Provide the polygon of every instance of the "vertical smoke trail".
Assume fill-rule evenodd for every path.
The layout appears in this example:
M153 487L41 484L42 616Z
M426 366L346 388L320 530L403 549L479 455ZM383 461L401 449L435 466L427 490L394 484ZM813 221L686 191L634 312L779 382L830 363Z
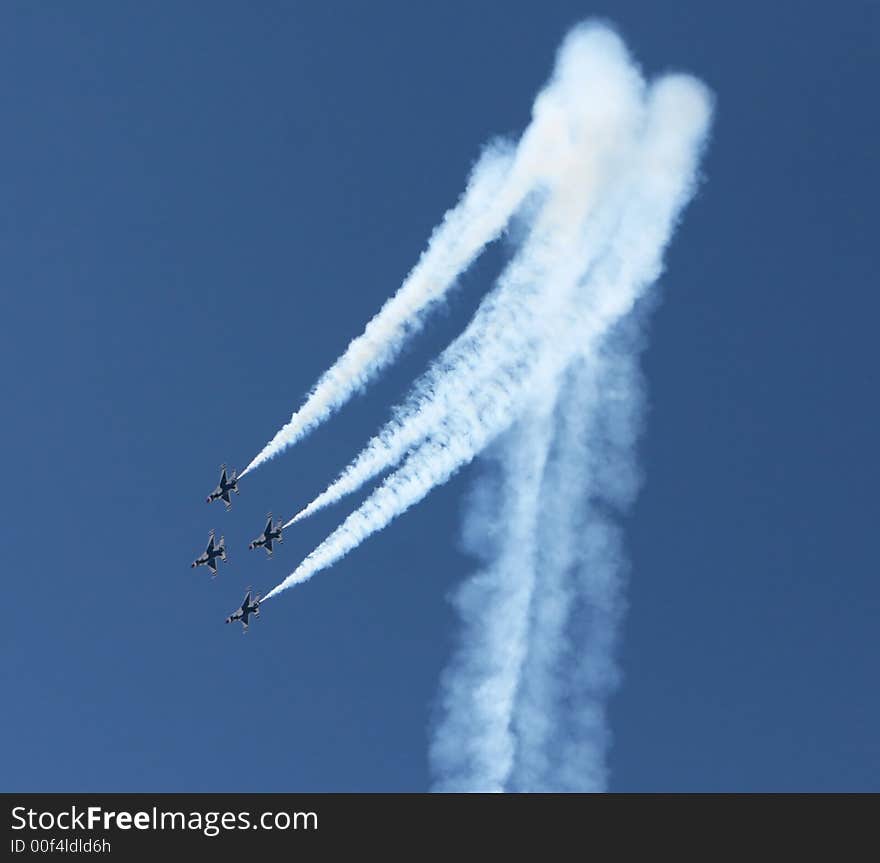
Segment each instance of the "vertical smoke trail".
M607 787L606 754L608 739L605 704L618 679L613 652L623 607L622 586L625 564L620 533L613 514L625 511L634 499L638 483L634 446L640 424L642 395L637 363L640 314L636 313L619 326L593 361L577 360L570 371L558 408L558 434L547 469L537 534L538 552L528 654L515 709L517 756L511 790L548 791L602 791Z
M640 336L636 319L630 331L618 331L606 354L599 384L605 388L587 439L591 484L573 534L578 537L568 635L569 658L566 709L560 712L560 738L553 787L566 791L607 787L607 751L610 740L607 721L607 702L619 679L614 653L625 602L623 593L627 564L619 518L633 503L640 483L634 451L641 426L642 384L638 364Z
M621 533L613 514L624 511L634 499L638 483L634 452L641 410L641 388L637 364L639 314L632 311L581 359L574 358L557 410L558 432L546 469L539 511L534 570L528 574L513 566L500 590L514 595L526 584L533 586L527 646L512 721L516 752L514 769L505 788L516 791L599 791L607 788L607 700L618 679L613 653L623 604L622 592L625 563ZM456 660L444 679L446 695L465 716L457 724L467 746L459 748L458 762L444 737L435 737L445 744L434 766L446 790L469 790L469 748L475 737L469 724L480 717L458 685L468 681L461 658ZM467 628L461 653L468 657L487 652L474 633L480 630L462 609ZM654 165L674 163L675 148L662 133ZM679 82L675 78L654 90L655 103L668 106ZM502 541L490 544L492 559L506 560L515 547L504 544L512 538L501 532ZM502 600L486 604L480 625L491 629ZM500 493L495 504L502 513L509 504ZM651 171L650 182L657 185L660 174Z
M533 417L519 422L487 456L495 469L479 479L464 517L465 547L487 564L456 592L455 603L463 623L462 645L441 680L441 717L434 731L430 751L436 791L600 791L607 787L605 703L616 679L612 650L621 607L619 535L607 510L626 508L635 494L634 439L638 424L640 394L632 340L620 328L592 361L576 360L565 379L553 419L547 413L539 435ZM542 464L541 476L527 469L530 460Z
M511 719L525 653L534 581L536 547L535 534L542 479L552 433L553 393L544 393L545 403L519 422L510 435L497 446L498 475L489 478L484 492L473 500L468 512L466 533L479 539L471 550L485 560L485 568L473 576L456 594L455 602L464 623L464 644L442 678L441 716L432 739L430 758L437 776L436 791L502 791L513 766L516 746ZM486 529L498 538L486 545Z
M473 172L466 191L457 206L449 211L433 235L425 252L394 297L389 300L314 387L302 406L243 471L241 476L288 448L326 419L395 359L408 337L419 330L428 311L443 298L460 273L466 269L489 242L498 236L529 194L547 185L566 190L571 182L571 159L580 156L573 152L572 136L583 136L585 131L572 126L571 108L582 109L574 121L588 122L604 112L617 113L622 107L615 100L617 82L609 77L610 92L593 87L588 101L578 89L590 85L591 61L603 62L602 51L611 53L613 61L626 54L618 37L603 27L576 28L566 45L589 39L592 44L593 58L562 47L553 78L534 100L532 120L512 154L510 145L499 141L489 147Z

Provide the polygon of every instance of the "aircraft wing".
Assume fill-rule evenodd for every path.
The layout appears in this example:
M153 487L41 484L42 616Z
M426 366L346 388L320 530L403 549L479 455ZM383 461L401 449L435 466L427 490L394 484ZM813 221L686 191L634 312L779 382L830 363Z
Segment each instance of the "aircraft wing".
M217 571L217 563L216 558L211 557L206 562L208 567L211 569L212 573L216 575Z

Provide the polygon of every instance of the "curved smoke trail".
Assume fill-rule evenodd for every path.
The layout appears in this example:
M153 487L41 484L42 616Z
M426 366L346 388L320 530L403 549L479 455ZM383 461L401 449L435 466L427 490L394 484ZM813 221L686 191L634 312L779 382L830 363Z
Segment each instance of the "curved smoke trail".
M456 592L455 603L464 624L463 642L440 681L442 721L434 732L430 754L438 779L435 791L502 791L515 763L518 746L511 720L518 693L523 666L527 660L530 611L536 584L536 561L539 551L536 527L541 501L541 491L553 434L552 412L555 406L555 393L543 393L542 400L495 449L491 457L496 469L478 487L465 516L467 548L486 565ZM513 571L522 577L511 578Z
M644 83L616 36L593 30L580 50L562 51L555 75L536 102L544 113L554 112L561 133L554 160L559 173L552 179L547 171L542 199L528 212L532 223L521 242L523 247L481 305L467 328L431 367L396 414L328 488L286 523L286 527L336 502L399 461L455 410L460 410L464 387L472 400L478 391L497 384L511 360L521 365L536 355L570 305L577 273L585 271L606 245L637 178L634 156L637 134L642 131ZM553 291L546 290L554 271L561 273ZM536 326L544 331L535 336Z
M429 311L442 300L454 282L492 240L496 239L530 194L547 183L566 183L572 148L568 138L573 132L560 91L577 86L579 69L566 70L564 62L557 66L557 77L537 97L533 106L532 120L516 146L499 139L488 146L472 172L466 189L457 205L448 211L434 232L424 253L395 295L382 308L330 369L323 374L298 410L241 473L241 477L299 441L328 418L394 360L410 336L419 331ZM615 105L600 92L595 92L593 105L613 110Z
M628 200L601 258L584 273L579 242L584 232L567 229L560 235L529 240L501 278L523 278L544 289L549 308L555 293L574 298L559 316L553 316L550 326L540 317L526 333L495 332L486 343L473 346L477 352L508 349L507 362L499 364L499 372L475 394L464 380L455 409L381 486L296 568L269 596L310 578L316 572L332 564L418 501L470 460L511 424L536 395L551 388L575 356L596 351L603 337L629 311L642 292L656 280L662 268L662 254L679 213L693 192L696 168L710 118L710 100L704 86L688 76L666 76L651 87L648 100L648 117L638 158L640 180ZM590 31L570 38L566 46L570 52L591 51ZM471 365L481 365L478 355Z

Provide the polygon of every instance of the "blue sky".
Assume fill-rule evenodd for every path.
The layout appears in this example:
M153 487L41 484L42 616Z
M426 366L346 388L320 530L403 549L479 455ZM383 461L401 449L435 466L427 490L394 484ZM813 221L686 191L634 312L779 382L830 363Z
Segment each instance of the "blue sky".
M250 584L264 591L282 579L351 507L346 502L289 531L274 561L246 549L267 509L288 517L314 496L375 430L426 363L465 323L502 262L495 248L468 273L451 302L379 383L298 447L248 477L231 513L203 504L222 460L243 468L406 274L488 136L520 130L566 29L594 14L614 21L648 74L683 68L704 78L719 100L703 186L673 242L644 360L650 407L640 451L645 486L625 529L632 566L620 659L624 680L611 705L611 790L878 790L880 583L875 555L878 426L875 273L877 6L869 2L838 3L832 16L798 4L606 3L357 4L330 10L319 4L104 4L8 3L0 11L2 342L4 476L2 569L8 605L3 631L3 790L236 791L390 791L428 788L426 741L439 676L456 642L456 621L446 596L474 566L457 545L462 496L474 473L464 472L325 574L271 602L246 640L221 622ZM227 536L231 560L214 582L188 567L213 527Z

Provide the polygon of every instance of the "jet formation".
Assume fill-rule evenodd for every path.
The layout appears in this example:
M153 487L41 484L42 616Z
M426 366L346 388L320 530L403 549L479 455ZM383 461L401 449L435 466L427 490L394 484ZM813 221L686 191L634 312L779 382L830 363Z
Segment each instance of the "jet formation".
M209 532L208 543L203 553L190 564L193 569L205 565L211 572L212 579L218 575L218 561L227 561L227 550L224 536L220 537L219 541L215 541L215 529ZM219 500L223 501L227 512L231 509L232 501L231 494L239 494L237 470L228 471L226 464L220 466L220 477L217 486L206 498L207 504ZM266 524L261 534L248 544L249 549L265 548L268 558L272 557L275 544L281 544L283 539L282 519L273 522L272 512L268 512ZM226 623L240 621L242 625L242 633L246 634L249 628L250 617L259 618L261 595L256 593L251 600L253 590L249 587L241 605L226 618Z

